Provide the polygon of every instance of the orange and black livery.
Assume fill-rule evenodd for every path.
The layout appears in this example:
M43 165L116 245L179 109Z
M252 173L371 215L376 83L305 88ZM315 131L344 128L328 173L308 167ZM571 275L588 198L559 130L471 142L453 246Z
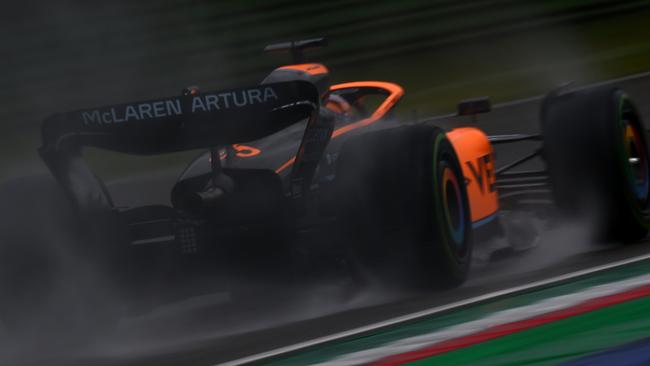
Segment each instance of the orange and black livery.
M650 160L644 125L630 96L612 87L553 90L541 102L539 132L489 135L477 116L492 109L487 97L460 101L455 125L439 126L439 118L401 122L395 112L407 92L394 82L372 80L332 83L327 66L308 60L306 50L327 45L323 37L269 45L265 50L290 54L294 62L274 68L259 84L224 91L187 87L179 95L51 114L42 124L42 146L37 150L55 179L20 181L19 187L38 186L37 192L59 192L65 205L56 213L78 223L65 228L77 242L64 252L78 250L100 274L96 278L109 279L113 287L138 299L134 307L152 303L150 290L169 283L170 299L183 297L208 278L224 278L224 271L259 271L284 282L296 280L296 273L322 265L324 249L333 266L353 274L362 267L393 283L429 288L460 286L469 274L474 245L497 239L519 248L535 238L521 234L516 220L509 220L514 209L537 213L551 208L569 215L587 215L603 237L632 242L646 236L649 228ZM133 155L155 155L194 150L201 150L174 179L169 194L158 202L131 206L115 202L110 191L82 157L87 146ZM14 301L15 314L0 314L20 327L34 319L46 319L47 313L36 314L46 303L52 281L46 270L61 264L38 258L39 267L10 266L2 269L13 278L27 278L29 299L3 296L3 304ZM530 152L510 161L500 161L495 151L500 145L519 143L531 146ZM2 256L19 259L27 253L48 253L49 243L30 243L30 249L7 247ZM40 213L48 199L7 194L15 202L35 202ZM161 184L152 177L139 187L158 192ZM0 290L12 284L0 278ZM318 247L319 257L306 255Z

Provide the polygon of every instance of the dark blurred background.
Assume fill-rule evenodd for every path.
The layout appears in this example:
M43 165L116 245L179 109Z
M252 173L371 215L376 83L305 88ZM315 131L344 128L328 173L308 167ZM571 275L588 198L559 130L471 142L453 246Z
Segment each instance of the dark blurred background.
M459 99L488 94L495 103L540 94L563 82L588 83L650 70L650 1L523 0L439 1L331 0L326 2L273 0L210 1L206 0L126 1L13 1L3 5L0 15L2 54L0 58L0 119L0 181L19 174L45 171L35 152L40 143L39 126L43 117L56 112L179 94L184 86L195 85L210 90L257 83L275 67L290 61L287 55L266 55L261 51L267 43L317 36L329 36L330 47L311 53L311 59L328 64L334 82L357 80L389 80L403 85L408 93L401 106L403 119L451 112ZM99 174L110 178L163 167L175 168L196 152L157 157L134 158L92 151L88 155Z

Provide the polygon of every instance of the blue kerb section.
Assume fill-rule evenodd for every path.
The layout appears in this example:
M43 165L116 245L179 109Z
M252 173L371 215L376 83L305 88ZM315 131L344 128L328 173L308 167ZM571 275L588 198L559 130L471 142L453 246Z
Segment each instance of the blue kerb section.
M561 366L609 366L613 365L618 366L641 366L650 365L650 337L642 340L627 344L585 357L561 364Z

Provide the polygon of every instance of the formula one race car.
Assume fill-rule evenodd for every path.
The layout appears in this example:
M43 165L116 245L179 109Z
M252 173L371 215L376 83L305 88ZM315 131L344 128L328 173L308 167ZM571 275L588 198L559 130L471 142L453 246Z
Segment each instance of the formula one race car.
M500 229L500 205L512 205L512 198L548 192L560 208L572 215L596 214L600 236L627 241L643 238L648 230L649 163L645 130L633 104L622 91L606 87L549 93L542 104L541 134L488 136L472 123L446 131L429 123L398 123L393 112L405 90L391 82L361 81L330 85L326 66L303 62L304 49L325 45L322 38L267 46L268 51L290 51L296 64L276 68L258 85L242 89L206 92L190 86L179 96L55 114L44 121L42 128L43 146L38 151L59 185L42 178L24 178L5 185L0 195L8 213L1 235L0 317L12 329L44 328L49 323L83 324L82 315L113 314L110 305L130 293L139 299L136 309L161 289L179 288L172 298L185 295L196 283L237 268L284 269L282 276L296 276L295 261L316 242L343 247L342 255L356 258L369 268L387 268L396 261L406 265L395 267L408 271L411 283L431 288L459 286L468 275L474 241L505 234ZM171 191L171 204L116 208L107 189L81 158L84 145L130 154L153 155L196 149L209 149L187 165ZM532 140L540 141L542 148L496 169L492 145ZM458 114L471 116L491 110L487 97L460 102ZM533 171L515 171L516 167L532 158L541 158L546 168Z

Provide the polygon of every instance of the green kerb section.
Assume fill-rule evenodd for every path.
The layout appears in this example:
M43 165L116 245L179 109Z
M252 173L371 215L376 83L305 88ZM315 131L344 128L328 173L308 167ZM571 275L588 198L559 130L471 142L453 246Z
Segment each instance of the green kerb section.
M502 337L473 346L415 362L408 365L476 365L484 366L493 365L553 365L647 337L650 335L650 298L647 297L551 323Z
M441 329L479 319L496 312L527 305L552 297L566 295L586 288L642 275L650 272L650 260L645 260L640 262L586 277L575 281L513 296L486 302L480 305L472 306L428 317L348 339L313 347L300 352L270 360L261 364L268 365L305 365L323 362L350 353L377 347L406 338L434 332ZM613 340L609 339L610 345ZM650 313L646 310L646 315Z

